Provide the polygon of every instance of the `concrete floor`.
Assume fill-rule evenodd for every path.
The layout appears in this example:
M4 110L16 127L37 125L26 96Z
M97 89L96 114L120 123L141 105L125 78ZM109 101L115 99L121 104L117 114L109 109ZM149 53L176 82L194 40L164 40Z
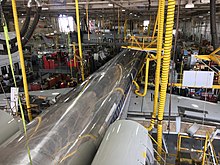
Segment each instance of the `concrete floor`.
M174 116L179 116L179 108L177 107L182 107L190 110L185 111L185 114L191 117L200 118L206 120L212 120L220 123L220 104L205 101L194 99L188 97L184 97L176 95L172 95L171 98L171 116L176 117ZM154 91L152 90L148 90L148 94L144 97L140 97L133 93L135 92L131 92L131 98L129 104L129 108L128 113L131 114L143 115L148 116L149 114L150 116L153 111L153 99L150 98L153 97ZM167 117L169 114L169 102L170 96L171 95L167 94L166 101L164 116Z

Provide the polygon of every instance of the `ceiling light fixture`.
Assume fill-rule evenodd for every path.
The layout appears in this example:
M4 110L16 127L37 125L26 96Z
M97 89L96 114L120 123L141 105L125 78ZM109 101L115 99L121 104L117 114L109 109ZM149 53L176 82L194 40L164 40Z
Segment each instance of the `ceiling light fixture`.
M195 6L192 2L192 0L188 0L188 2L185 6L185 8L194 8Z
M131 11L130 15L134 14L132 13Z
M122 9L122 12L126 11L124 10L126 9Z
M50 9L47 7L43 7L42 9L43 11L48 10Z
M112 7L114 5L111 3L109 3L108 6Z

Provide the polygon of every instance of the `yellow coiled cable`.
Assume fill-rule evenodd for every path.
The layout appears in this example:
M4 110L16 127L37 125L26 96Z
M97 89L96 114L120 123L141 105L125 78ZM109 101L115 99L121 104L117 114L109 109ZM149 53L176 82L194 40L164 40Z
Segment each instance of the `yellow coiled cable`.
M175 6L175 0L168 0L168 8L167 13L166 30L164 47L164 53L162 69L161 84L160 98L160 102L158 112L158 131L157 136L158 146L157 150L159 154L160 156L162 152L162 136L163 130L162 123L164 112L165 105L166 99L166 95L168 80L169 74L170 60L170 56L172 47L173 29L174 24ZM161 158L158 157L159 161L158 159L159 162Z

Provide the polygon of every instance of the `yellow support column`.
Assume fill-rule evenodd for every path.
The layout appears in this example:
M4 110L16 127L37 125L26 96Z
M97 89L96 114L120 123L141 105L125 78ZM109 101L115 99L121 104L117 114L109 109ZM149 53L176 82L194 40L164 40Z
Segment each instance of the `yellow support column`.
M84 73L83 59L82 50L81 36L80 31L80 24L79 11L78 0L75 0L76 12L77 27L78 39L79 50L80 60L81 73L82 81L83 81L85 80Z
M14 21L16 34L18 47L19 54L21 67L23 80L24 91L26 100L26 103L28 115L29 121L32 121L32 116L31 111L30 100L29 96L27 80L26 75L25 65L23 53L21 39L20 35L20 31L19 26L17 13L16 0L12 0L12 6Z

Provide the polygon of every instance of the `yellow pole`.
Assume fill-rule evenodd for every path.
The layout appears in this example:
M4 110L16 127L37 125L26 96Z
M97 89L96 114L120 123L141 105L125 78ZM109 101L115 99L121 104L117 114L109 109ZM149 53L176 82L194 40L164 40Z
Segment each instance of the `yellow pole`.
M79 11L78 0L75 0L76 12L77 27L78 37L79 52L80 57L80 61L81 71L82 81L83 81L85 80L84 73L83 61L82 48L81 39L80 28L80 24Z
M206 138L204 146L203 154L202 159L202 165L205 165L205 161L207 148L209 139L209 136L207 132L206 134Z
M154 99L154 103L152 117L150 127L148 129L150 132L154 126L154 125L156 118L157 111L158 107L158 98L159 92L160 76L161 58L162 47L163 41L164 21L164 16L165 4L165 0L161 0L159 3L158 10L158 25L157 46L157 62L155 78L155 86Z
M23 53L21 40L20 33L19 25L18 20L16 4L16 0L12 0L12 6L14 21L16 34L18 47L19 54L21 67L23 80L24 91L26 100L26 103L28 115L29 121L32 121L32 118L31 109L29 96L28 87L26 75L25 65Z
M175 7L175 0L168 0L167 18L166 21L166 29L164 47L164 53L162 71L161 82L160 101L158 113L158 129L157 138L158 146L157 150L160 156L162 153L162 144L163 126L162 124L164 112L166 100L166 94L168 81L170 64L170 58L171 54L172 44L173 34L172 36L174 23ZM160 161L160 159L162 158L158 157L158 161ZM161 13L162 15L162 11L161 9Z
M160 15L159 8L158 6L158 11L157 16L155 21L154 28L153 32L152 39L154 39L157 27L158 23L159 13Z

